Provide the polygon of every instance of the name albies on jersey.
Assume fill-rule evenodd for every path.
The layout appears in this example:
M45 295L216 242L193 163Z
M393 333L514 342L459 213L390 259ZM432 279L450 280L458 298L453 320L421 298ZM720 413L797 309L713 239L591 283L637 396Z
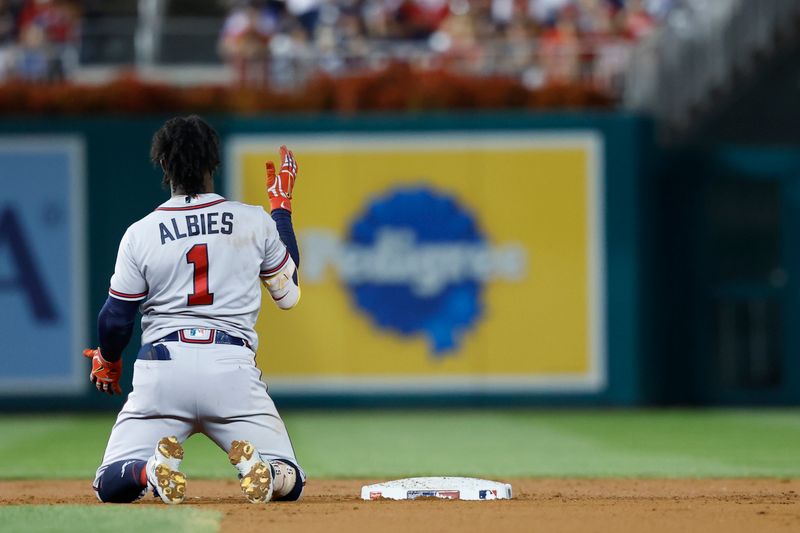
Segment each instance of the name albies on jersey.
M258 340L254 328L261 304L261 279L269 287L270 280L290 266L292 270L286 274L291 277L294 265L278 234L275 223L262 207L230 201L216 194L208 193L191 197L177 196L160 205L156 210L129 227L121 240L109 292L114 298L130 301L141 301L143 343L153 342L178 329L191 328L219 329L248 341L253 349L257 349Z

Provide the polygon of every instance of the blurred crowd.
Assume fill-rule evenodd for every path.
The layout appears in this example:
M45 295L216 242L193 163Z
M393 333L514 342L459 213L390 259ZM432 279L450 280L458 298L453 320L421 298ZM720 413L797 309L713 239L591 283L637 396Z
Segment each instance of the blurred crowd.
M320 71L336 75L379 69L393 62L404 62L418 69L444 69L469 74L514 76L533 88L551 84L586 83L616 92L626 69L632 44L648 37L681 0L217 0L229 9L221 30L219 48L222 58L234 68L240 83L249 85L294 86ZM81 0L0 0L0 80L56 81L66 78L78 66L81 30Z
M0 80L19 79L30 81L57 81L63 79L77 67L80 24L79 2L68 0L0 0Z
M231 1L231 9L223 28L220 41L221 54L237 71L240 82L246 84L291 84L300 76L321 70L334 75L382 66L392 61L405 61L418 68L443 68L471 74L495 74L519 76L529 87L587 81L598 86L614 89L626 67L632 43L648 37L679 0L295 0L275 1Z

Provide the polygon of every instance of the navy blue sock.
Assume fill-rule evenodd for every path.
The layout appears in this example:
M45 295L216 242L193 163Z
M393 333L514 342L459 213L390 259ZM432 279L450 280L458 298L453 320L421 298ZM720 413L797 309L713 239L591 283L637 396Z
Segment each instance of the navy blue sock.
M296 478L295 485L289 493L283 496L273 498L274 501L297 501L300 497L304 488L305 482L301 477L300 469L293 463L285 459L279 459L275 461L281 462L290 466L296 471Z
M108 503L130 503L140 498L147 487L142 484L143 472L147 462L143 460L122 460L109 465L98 480L96 489L101 501Z

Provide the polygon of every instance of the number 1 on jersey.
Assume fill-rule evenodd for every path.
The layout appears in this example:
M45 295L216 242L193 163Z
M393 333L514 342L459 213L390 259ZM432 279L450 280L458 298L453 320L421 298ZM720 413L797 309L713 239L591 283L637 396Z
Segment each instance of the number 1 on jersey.
M188 295L188 306L210 305L213 304L214 294L209 292L208 279L208 253L207 244L196 244L186 253L186 261L194 266L193 281L194 292Z

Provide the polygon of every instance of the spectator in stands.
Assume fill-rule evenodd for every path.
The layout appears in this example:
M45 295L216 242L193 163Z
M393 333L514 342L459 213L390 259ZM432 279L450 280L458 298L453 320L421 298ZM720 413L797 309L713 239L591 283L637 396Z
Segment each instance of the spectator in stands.
M459 12L453 12L440 24L440 30L435 33L439 43L435 49L438 53L438 60L435 65L463 72L479 73L484 69L483 61L485 48L479 45L476 34L475 22L465 4Z
M371 50L366 38L366 30L359 11L353 7L341 10L335 25L336 31L336 37L339 50L344 58L345 68L352 69L359 69L364 67Z
M659 21L664 19L669 14L671 10L675 8L679 1L680 0L648 0L646 6L649 13L654 19Z
M628 0L623 8L624 12L623 14L626 29L630 37L635 40L639 40L651 34L655 28L656 23L654 18L647 10L643 0Z
M554 26L543 33L541 40L540 57L547 83L561 85L579 81L579 74L581 46L578 29L578 17L579 13L575 7L571 5L562 9L558 14Z
M504 32L502 46L497 49L497 53L494 59L497 63L499 73L510 74L520 73L530 86L536 86L541 85L543 75L534 58L533 38L534 28L532 23L522 18L516 18L510 20Z
M0 0L0 81L4 81L13 75L16 56L17 28L16 17L11 0Z
M321 0L286 0L286 11L295 18L306 33L309 38L312 38L315 34L316 27L319 19L322 4Z
M366 37L373 39L386 39L389 35L393 11L390 5L390 0L363 0L360 5L360 11L364 26Z
M289 87L296 86L298 82L306 79L316 71L314 59L318 56L319 51L309 39L307 32L300 24L285 26L284 31L276 33L271 38L269 47L270 61L268 67L269 83L271 87Z
M55 82L64 80L77 66L78 62L79 33L80 29L80 15L76 4L68 0L33 0L27 2L19 16L20 48L16 67L18 75L27 80Z
M610 33L609 19L612 18L618 9L607 0L578 0L577 4L578 18L578 26L582 36L592 40L605 37Z
M269 56L269 42L279 26L279 14L271 7L260 1L247 1L235 8L226 19L223 28L220 43L221 52L223 56L235 70L240 84L262 86L267 83L267 63Z
M529 0L529 16L542 25L553 26L557 25L557 20L563 15L565 8L574 4L574 0Z
M450 14L450 7L447 0L403 0L395 12L394 23L394 37L413 40L427 40Z
M621 74L627 69L630 53L630 42L624 26L624 20L619 9L609 5L604 5L599 0L593 12L592 31L586 35L587 43L591 48L593 71L592 81L594 85L603 89L614 92L621 90L622 86Z
M251 0L234 8L224 26L221 41L222 54L238 70L240 82L259 85L265 83L268 69L272 69L271 79L282 85L296 82L318 69L337 75L368 67L379 67L392 59L405 61L418 68L440 67L479 74L503 73L523 76L527 84L593 82L603 87L615 87L626 65L631 41L647 37L659 20L650 11L663 18L676 0L288 0L277 5Z

